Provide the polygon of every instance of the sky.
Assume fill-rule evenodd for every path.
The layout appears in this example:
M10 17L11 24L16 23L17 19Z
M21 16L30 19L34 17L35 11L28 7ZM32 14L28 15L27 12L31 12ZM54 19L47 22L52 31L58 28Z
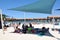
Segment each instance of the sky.
M37 13L33 13L29 12L31 13L27 12L15 11L9 10L7 9L14 8L22 6L29 4L30 4L37 1L38 0L0 0L0 8L2 11L2 13L7 15L12 18L12 17L17 18L45 18L48 16L59 16L60 15L60 11L55 10L60 8L60 0L56 0L56 1L54 5L52 10L52 14L47 14ZM25 13L25 17L24 17L24 13Z

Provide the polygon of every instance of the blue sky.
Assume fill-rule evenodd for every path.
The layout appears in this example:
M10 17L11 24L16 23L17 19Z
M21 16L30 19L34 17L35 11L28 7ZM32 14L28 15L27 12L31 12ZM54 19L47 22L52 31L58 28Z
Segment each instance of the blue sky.
M52 16L56 15L56 16L60 15L60 11L55 10L59 8L60 8L60 0L56 0L55 4L54 5L52 10L52 14L45 14L39 13L41 14L37 13L39 14L35 13L32 13L24 12L15 11L9 10L8 9L17 7L29 4L37 1L38 0L0 0L0 9L2 9L3 13L4 14L5 14L11 17L20 18L24 18L24 17L24 13L26 13L26 16L25 17L28 18L39 18L43 17L43 18L48 16Z

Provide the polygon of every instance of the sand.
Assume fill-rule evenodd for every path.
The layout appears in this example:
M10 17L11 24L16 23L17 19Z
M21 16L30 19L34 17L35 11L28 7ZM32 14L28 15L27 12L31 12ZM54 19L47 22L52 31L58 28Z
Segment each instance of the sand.
M0 40L58 40L56 38L48 36L39 36L35 34L28 34L16 33L9 33L13 31L14 31L12 27L8 28L8 31L5 31L5 33L4 35L2 29L0 29ZM34 25L35 28L41 28L42 26L41 27L42 24L38 25ZM48 25L46 24L47 28L48 27L52 26L51 27L53 26L50 24Z
M13 33L8 33L2 34L0 31L0 40L58 40L56 38L47 36L40 36L33 34L25 34Z

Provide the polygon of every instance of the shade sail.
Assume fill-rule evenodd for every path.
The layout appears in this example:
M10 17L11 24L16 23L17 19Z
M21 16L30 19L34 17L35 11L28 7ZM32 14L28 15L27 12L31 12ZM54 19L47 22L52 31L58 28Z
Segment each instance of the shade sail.
M20 11L28 12L41 13L46 13L51 14L52 8L56 0L38 0L38 1L31 4L26 5L14 8L9 9L12 10Z
M56 10L60 10L60 9L56 9Z

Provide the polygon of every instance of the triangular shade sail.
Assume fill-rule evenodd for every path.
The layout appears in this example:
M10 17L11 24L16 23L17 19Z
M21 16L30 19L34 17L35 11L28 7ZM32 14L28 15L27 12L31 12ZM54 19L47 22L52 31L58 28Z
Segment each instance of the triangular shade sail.
M28 12L41 13L48 13L49 14L50 13L51 15L52 8L56 0L38 0L38 1L31 4L25 5L23 6L10 9L11 10L21 11Z
M56 10L60 10L60 9L56 9Z

